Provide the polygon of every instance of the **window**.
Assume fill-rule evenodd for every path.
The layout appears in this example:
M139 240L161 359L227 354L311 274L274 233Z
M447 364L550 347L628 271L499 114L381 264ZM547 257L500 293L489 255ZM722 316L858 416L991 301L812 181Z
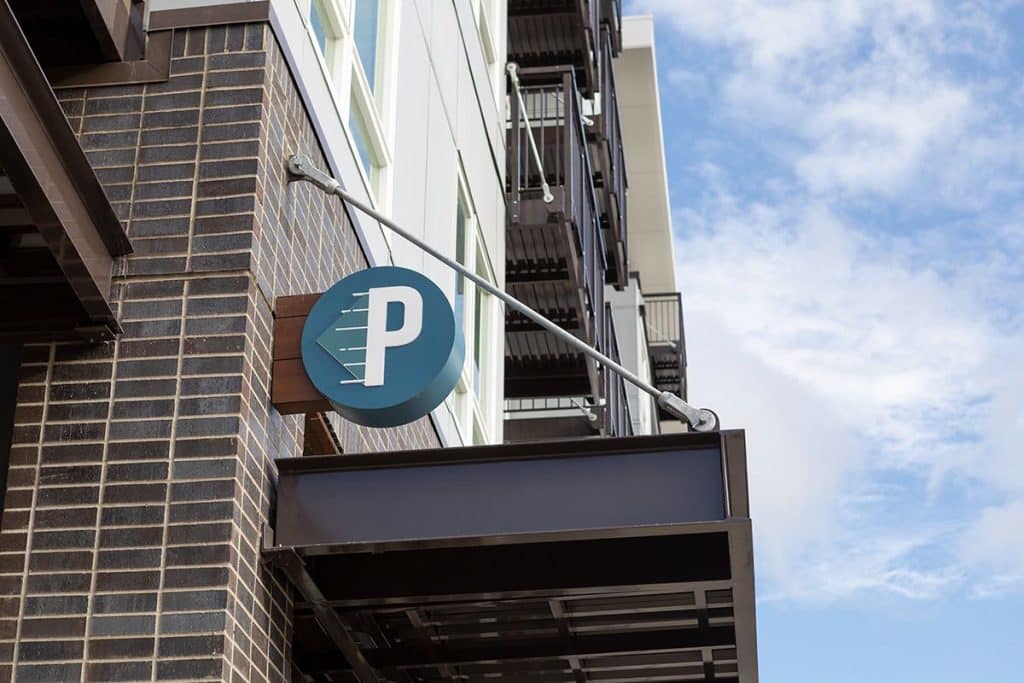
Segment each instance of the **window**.
M456 260L465 267L467 259L467 232L470 219L469 211L460 193L457 206L456 227ZM456 273L455 298L455 313L457 324L463 327L465 319L465 293L467 282L463 275Z
M371 93L374 91L378 57L377 48L380 13L379 0L356 0L354 27L354 37L360 63Z
M368 179L373 180L377 164L370 140L370 135L366 122L366 115L361 104L358 99L354 97L350 106L349 126L360 162Z
M495 356L496 340L492 330L496 299L456 272L454 309L457 323L463 331L466 347L466 360L455 394L454 406L457 421L465 443L480 444L488 442L488 435L494 431L490 424L495 403L493 395L495 388L487 379L495 374L493 360ZM462 183L460 183L456 206L455 245L457 261L485 280L494 283L483 240Z
M502 48L498 39L500 22L503 17L501 12L502 8L497 0L472 0L472 6L482 47L493 87L493 93L496 99L503 97L505 92L505 84L504 59L498 59Z
M316 39L316 41L322 55L327 63L331 63L333 54L336 36L327 16L323 0L314 0L311 4L309 17L310 23L310 27Z
M358 159L369 192L378 207L386 210L388 174L393 96L385 86L394 87L394 80L387 71L394 60L392 53L397 42L398 13L401 0L295 0L306 3L308 32L319 53L323 69L331 88L339 115L346 125L353 151Z
M481 393L482 383L482 355L483 341L487 328L486 312L489 308L488 303L491 295L477 288L474 303L473 338L471 376L473 389L479 401L483 402L484 398ZM480 245L477 249L475 274L489 280L486 257Z

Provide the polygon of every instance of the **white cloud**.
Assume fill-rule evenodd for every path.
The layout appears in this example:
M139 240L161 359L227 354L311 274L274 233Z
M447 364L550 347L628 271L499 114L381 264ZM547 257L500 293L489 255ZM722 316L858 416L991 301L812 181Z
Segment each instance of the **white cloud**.
M975 586L975 593L984 596L997 594L1024 586L1024 543L1020 539L1024 523L1024 497L1004 505L986 507L968 534L961 539L962 550L968 559L989 569L989 575Z
M948 534L948 529L903 529L899 523L884 531L864 520L850 524L873 505L882 505L897 492L881 490L864 480L863 472L873 454L853 423L822 398L821 392L774 368L731 330L719 312L692 305L687 307L687 331L690 354L691 397L701 405L720 410L723 428L743 428L746 434L757 562L761 600L799 599L832 600L867 591L897 595L909 598L930 598L960 579L960 571L954 566L914 567L909 560L915 553Z
M956 78L947 58L968 55L996 61L1006 50L1006 31L992 15L992 3L946 4L925 0L726 0L710 3L699 0L643 0L636 5L672 22L682 35L709 46L728 49L733 57L723 71L713 74L721 86L723 110L742 124L772 129L779 137L795 141L799 147L787 162L811 192L895 197L915 186L930 189L919 201L974 205L979 195L1015 193L1020 187L1002 182L1008 168L1020 169L1024 153L1020 127L999 131L1007 113L992 105L992 94L1007 91L1007 84Z
M905 22L925 26L932 24L935 13L932 3L926 0L789 0L781 2L766 2L762 0L721 0L711 3L704 0L648 0L636 3L639 7L670 19L687 35L703 42L725 44L736 50L738 60L758 70L767 71L783 69L812 55L821 60L852 47L861 32L868 30L894 29Z
M935 156L936 150L961 133L971 110L971 95L962 89L943 84L927 83L922 87L895 88L891 81L882 87L865 87L845 94L833 101L822 103L809 123L808 129L813 139L814 149L796 160L796 172L813 191L825 191L835 188L895 195L903 191L928 159Z
M972 294L927 267L913 268L899 240L863 234L840 221L825 206L813 202L772 208L762 204L736 208L734 201L709 207L709 226L701 231L691 228L680 250L682 282L691 309L704 305L728 310L728 326L749 352L815 391L824 391L833 409L891 440L894 454L912 459L920 442L935 443L947 436L953 417L963 414L963 400L986 395L992 391L979 372L988 355L991 336L983 317L971 307ZM953 385L960 390L956 396L943 389Z
M978 594L1024 588L1024 356L1024 207L1014 207L1024 189L1024 86L1008 57L1010 41L998 13L1020 0L636 0L631 7L670 21L690 53L702 45L700 61L673 63L669 82L688 94L704 82L716 137L755 145L772 163L764 178L729 156L734 144L696 147L702 184L690 184L676 214L680 278L688 319L692 399L719 410L726 426L747 426L759 572L775 596L811 595L828 599L873 592L922 600L968 585Z
M686 236L678 248L680 281L687 313L692 399L720 411L724 425L748 427L751 488L761 566L770 578L770 594L834 598L865 591L880 591L911 598L935 597L982 568L984 554L916 559L973 532L966 510L945 510L942 496L952 485L1024 496L1024 464L1018 443L1024 434L1022 363L1007 365L1018 338L1002 331L987 303L1008 286L1002 243L977 245L971 260L960 262L942 248L957 244L934 236L925 249L913 239L866 232L812 198L781 204L745 203L730 194L717 169L707 174L711 201L681 213L676 224ZM1008 537L1015 527L1005 524L1002 542L1024 550L1024 539Z
M686 303L691 396L699 405L719 411L723 428L744 428L747 435L749 481L760 569L775 577L791 576L797 571L793 561L807 545L826 535L835 525L833 502L840 493L843 478L858 468L865 455L857 438L844 421L797 380L782 373L746 348L718 313Z
M708 88L707 77L698 71L680 68L674 68L668 72L667 77L670 83L677 89L688 96L703 94Z

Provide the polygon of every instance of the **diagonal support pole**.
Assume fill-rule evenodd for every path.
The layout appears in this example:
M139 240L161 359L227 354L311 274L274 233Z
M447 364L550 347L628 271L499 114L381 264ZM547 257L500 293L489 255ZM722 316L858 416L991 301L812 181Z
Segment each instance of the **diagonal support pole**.
M543 161L538 149L530 120L527 111L527 107L521 91L518 75L518 65L513 62L507 64L506 70L512 83L526 130L526 135L534 160L537 165L543 192L543 201L548 204L554 201L543 165Z
M520 313L573 348L588 356L655 398L659 407L699 432L715 431L718 427L718 418L712 411L693 407L671 392L660 390L596 349L590 346L531 308L408 232L389 219L343 190L337 180L317 168L307 155L292 155L288 161L288 168L294 180L308 181L328 194L334 194L348 204L366 214L457 272L480 288L499 299L512 309Z
M328 636L344 655L356 677L360 683L388 683L367 661L360 648L341 619L328 602L314 580L308 572L304 560L293 547L273 548L270 553L264 552L271 565L282 569L289 579L298 589L305 600L311 604L315 617Z

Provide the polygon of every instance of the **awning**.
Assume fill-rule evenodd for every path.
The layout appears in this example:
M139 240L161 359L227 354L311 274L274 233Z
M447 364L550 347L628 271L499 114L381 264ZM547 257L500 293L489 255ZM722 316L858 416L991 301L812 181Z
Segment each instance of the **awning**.
M132 251L124 229L101 186L9 6L0 1L0 303L5 313L0 325L0 338L47 340L62 338L103 339L119 330L108 300L115 258Z
M614 438L349 456L278 459L279 477L274 533L263 553L268 561L283 569L301 596L294 613L293 660L303 674L316 681L520 680L525 681L757 681L751 529L748 510L743 432Z

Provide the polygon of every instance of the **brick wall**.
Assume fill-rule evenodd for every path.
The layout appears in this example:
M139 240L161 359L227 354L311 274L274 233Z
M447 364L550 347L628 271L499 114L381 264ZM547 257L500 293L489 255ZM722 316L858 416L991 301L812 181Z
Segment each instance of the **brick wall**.
M107 680L287 680L291 597L281 578L260 567L259 546L276 479L272 459L301 454L303 420L279 416L268 404L274 297L321 290L366 263L340 204L306 184L287 184L287 154L302 151L322 160L301 101L268 25L252 24L175 32L171 80L160 84L95 88L59 92L70 120L131 237L136 253L122 262L111 295L125 332L116 342L100 345L33 345L25 348L0 546L0 677L22 681ZM342 422L340 436L347 452L434 447L438 439L426 419L397 430L371 430Z

